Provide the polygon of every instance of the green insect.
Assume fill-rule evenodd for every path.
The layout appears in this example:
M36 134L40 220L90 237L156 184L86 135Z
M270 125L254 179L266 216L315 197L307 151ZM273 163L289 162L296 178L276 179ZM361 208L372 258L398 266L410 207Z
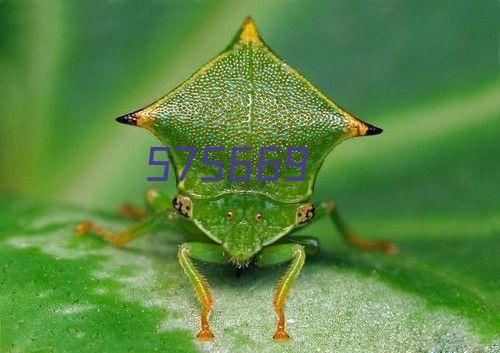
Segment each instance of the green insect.
M159 225L169 226L193 235L202 235L204 240L182 243L178 250L178 259L191 283L202 306L201 327L197 337L205 341L213 338L208 319L212 306L212 296L207 281L194 265L193 260L220 264L231 263L239 267L250 265L270 266L291 262L276 288L273 305L279 320L273 339L287 339L283 309L290 289L304 264L306 253L318 251L318 242L315 238L292 235L295 231L326 215L332 220L348 243L367 250L382 250L388 253L395 252L395 247L388 242L366 240L358 237L340 217L334 201L315 203L311 201L316 176L325 158L337 144L350 137L380 134L382 130L355 118L331 101L295 70L278 58L262 41L251 18L247 18L232 42L225 50L167 95L145 108L118 118L117 122L147 128L166 146L194 146L199 149L209 146L219 146L219 149L205 150L203 158L190 159L187 153L172 148L168 153L177 181L178 195L169 196L156 189L146 191L148 213L129 206L121 210L125 214L142 220L128 230L114 234L87 221L77 226L77 233L95 232L113 244L123 244ZM247 146L236 158L250 161L252 166L259 164L262 158L279 162L281 175L274 181L258 181L259 176L272 174L277 166L269 162L262 169L252 168L247 179L229 178L227 167L236 160L231 150L236 146ZM287 150L291 146L300 146L308 150L307 163L303 165L303 180L293 181L297 173L297 156ZM262 146L273 146L264 157L260 155ZM233 172L240 175L245 166L241 163ZM216 183L201 179L220 176ZM190 168L186 175L181 175L190 162ZM215 168L215 160L222 168Z

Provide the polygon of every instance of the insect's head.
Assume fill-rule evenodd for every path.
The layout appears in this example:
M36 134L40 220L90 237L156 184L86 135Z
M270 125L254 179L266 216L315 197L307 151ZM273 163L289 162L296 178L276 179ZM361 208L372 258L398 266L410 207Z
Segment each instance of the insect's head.
M234 193L222 195L213 199L195 200L193 207L193 219L200 229L213 239L220 242L233 263L241 266L246 264L266 245L288 232L296 223L296 207L274 201L267 196L255 194Z

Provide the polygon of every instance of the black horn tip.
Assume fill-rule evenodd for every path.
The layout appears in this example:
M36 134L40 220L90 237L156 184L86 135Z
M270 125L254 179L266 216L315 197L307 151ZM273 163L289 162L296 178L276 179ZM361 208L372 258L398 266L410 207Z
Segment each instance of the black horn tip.
M370 124L364 123L366 124L368 128L365 135L369 136L370 135L377 135L382 133L383 131L384 130L380 128L372 125Z
M135 114L136 113L130 113L116 118L116 121L125 124L135 126L137 126L137 118Z

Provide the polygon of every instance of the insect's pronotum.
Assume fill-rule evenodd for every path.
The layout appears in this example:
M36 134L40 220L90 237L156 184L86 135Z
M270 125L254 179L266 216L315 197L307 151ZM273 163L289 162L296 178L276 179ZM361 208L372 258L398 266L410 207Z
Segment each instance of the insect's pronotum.
M248 146L247 157L255 167L259 160L259 149L263 146L277 146L275 158L283 167L278 179L272 182L257 181L256 168L252 168L251 177L246 181L229 180L227 168L217 168L193 159L189 174L179 178L187 163L188 154L171 148L169 155L177 181L178 195L167 195L156 188L146 191L148 213L130 207L123 209L125 214L141 219L138 224L125 231L114 234L87 221L77 227L78 235L92 230L114 244L123 244L159 225L169 226L203 234L205 242L185 242L178 247L178 259L194 288L202 307L201 329L196 337L205 340L214 338L208 320L212 305L212 296L206 280L191 260L215 263L231 263L238 267L249 265L268 266L291 262L276 289L273 304L278 320L274 339L286 339L290 336L285 330L284 306L288 294L304 263L307 251L317 252L318 242L315 238L295 236L294 231L326 216L334 222L348 243L367 250L382 250L388 253L395 252L394 245L384 241L371 241L358 237L340 217L336 205L332 201L312 202L315 179L323 160L335 146L344 140L353 137L379 134L383 131L354 117L331 101L295 70L278 58L262 41L251 18L247 18L232 42L226 49L170 93L145 108L117 118L118 122L145 128L151 132L166 146L195 146L200 149L210 146L223 146L223 150L214 150L220 163L226 167L231 161L231 150L236 146ZM306 147L309 155L302 181L286 181L296 174L286 153L288 145ZM207 177L218 177L217 182L200 182Z

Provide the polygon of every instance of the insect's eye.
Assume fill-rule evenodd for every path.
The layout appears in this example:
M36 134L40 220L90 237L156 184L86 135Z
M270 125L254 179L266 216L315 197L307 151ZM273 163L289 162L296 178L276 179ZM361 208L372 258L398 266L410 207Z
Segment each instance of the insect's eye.
M226 214L226 218L229 220L232 220L233 218L233 214L231 211Z
M259 222L262 221L263 217L261 214L257 214L255 218L255 220Z
M172 203L173 206L176 211L183 216L189 218L192 216L192 201L187 197L180 195L176 195L173 200Z
M296 219L298 224L301 225L306 223L310 221L314 218L315 212L315 208L313 204L310 203L301 205L297 208Z

